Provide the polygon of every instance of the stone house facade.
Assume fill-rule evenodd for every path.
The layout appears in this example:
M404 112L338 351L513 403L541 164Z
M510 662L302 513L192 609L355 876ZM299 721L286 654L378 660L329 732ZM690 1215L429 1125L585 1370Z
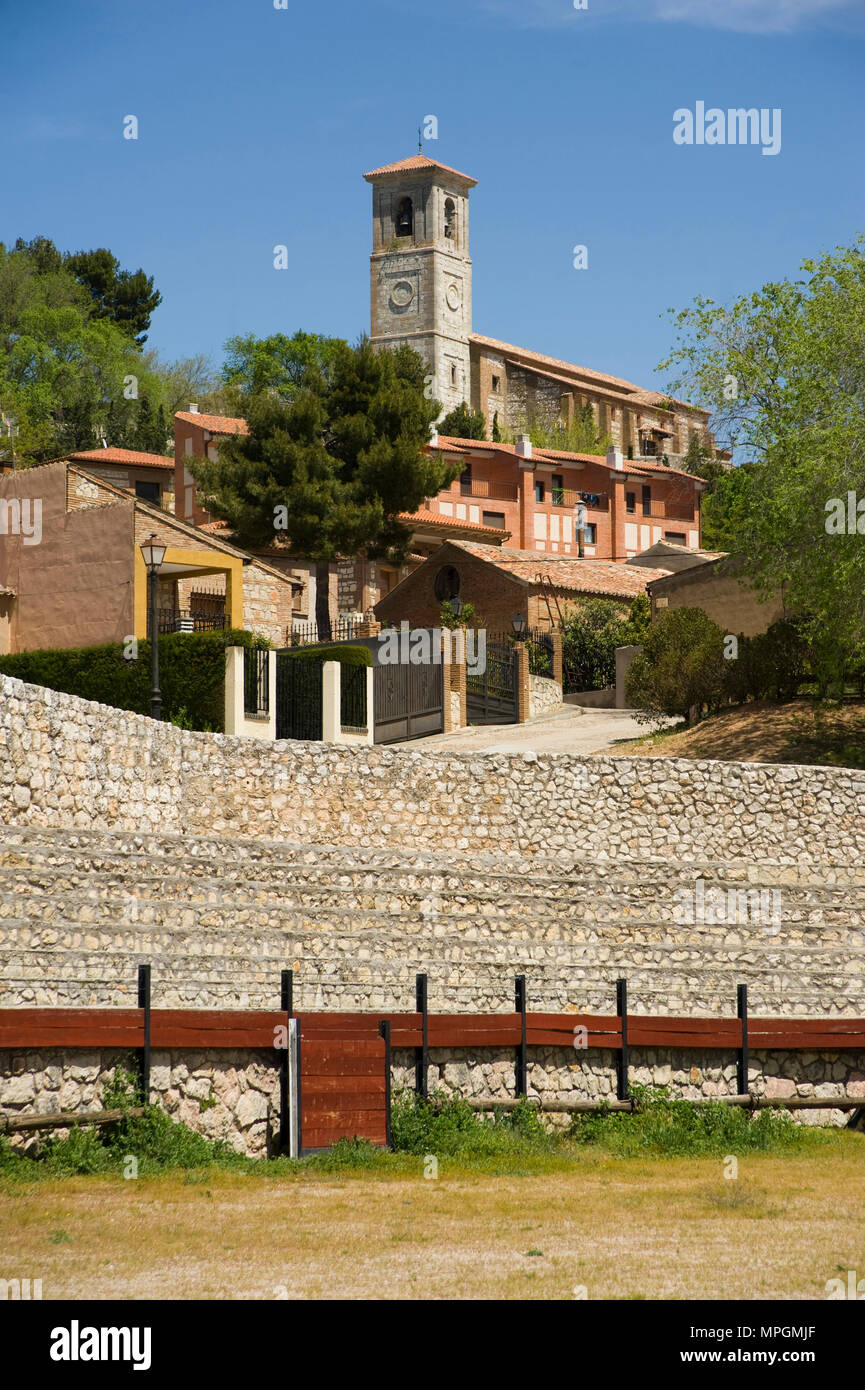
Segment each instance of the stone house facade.
M281 646L292 615L294 593L299 583L258 557L251 556L216 536L208 535L66 460L0 476L0 513L5 521L19 513L39 515L39 541L29 544L27 535L8 526L0 539L0 638L6 651L84 647L148 636L147 574L139 546L153 534L167 547L158 588L161 631L179 630L179 617L191 616L196 627L243 627L260 632Z

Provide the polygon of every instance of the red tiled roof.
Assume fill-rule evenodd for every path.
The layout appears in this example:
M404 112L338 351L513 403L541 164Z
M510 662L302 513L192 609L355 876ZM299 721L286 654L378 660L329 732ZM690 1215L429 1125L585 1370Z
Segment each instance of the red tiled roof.
M623 470L617 470L608 465L605 456L552 449L533 445L532 460L588 462L609 468L610 473L614 475L618 472L638 472L663 477L668 475L700 482L704 481L682 470L658 464L623 459ZM463 455L471 449L502 452L519 458L514 445L482 440L461 440L455 437L439 436L435 447L443 452Z
M428 169L437 169L455 175L472 187L476 186L478 181L421 153L410 157L370 171L363 175L365 180L371 180L376 177L382 175Z
M247 434L249 429L246 420L240 417L228 417L195 412L176 412L174 418L185 422L199 425L210 433L226 435Z
M708 417L710 412L676 399L665 396L659 390L648 390L624 379L590 369L488 337L474 333L469 335L470 343L489 348L503 355L515 355L526 360L527 364L536 363L538 369L547 374L564 372L568 378L577 377L621 391L634 402L663 411L658 401L672 399L674 404Z
M538 584L540 575L557 589L602 596L618 597L629 600L645 592L648 582L668 576L669 570L632 567L617 562L514 549L507 547L491 547L455 538L450 544L530 585Z
M68 455L69 460L133 465L139 467L155 467L173 470L175 465L174 458L153 453L109 447L76 452Z
M429 512L418 512L411 514L400 513L397 518L403 522L417 525L440 526L451 529L463 529L486 534L504 537L509 536L511 532L501 528L485 526L481 523Z

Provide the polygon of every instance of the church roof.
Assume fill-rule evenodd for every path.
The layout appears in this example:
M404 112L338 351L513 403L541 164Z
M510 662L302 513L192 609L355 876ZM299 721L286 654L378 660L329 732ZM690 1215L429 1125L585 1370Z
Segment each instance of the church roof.
M439 170L456 176L471 187L476 186L478 181L421 153L413 156L367 172L362 176L368 181L382 175L424 170Z

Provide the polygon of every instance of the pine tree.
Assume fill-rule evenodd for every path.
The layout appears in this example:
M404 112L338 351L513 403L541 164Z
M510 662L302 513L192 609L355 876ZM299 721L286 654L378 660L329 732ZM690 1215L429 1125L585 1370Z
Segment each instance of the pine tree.
M327 580L330 562L341 556L363 555L402 563L407 553L411 532L398 515L412 512L452 480L458 469L423 451L441 405L424 394L426 368L422 359L408 347L376 352L366 339L354 348L341 343L326 373L312 363L289 401L268 392L252 398L246 412L249 434L224 441L217 461L190 461L205 506L230 525L240 544L259 548L284 535L294 553L316 562L316 617L320 638L329 635Z

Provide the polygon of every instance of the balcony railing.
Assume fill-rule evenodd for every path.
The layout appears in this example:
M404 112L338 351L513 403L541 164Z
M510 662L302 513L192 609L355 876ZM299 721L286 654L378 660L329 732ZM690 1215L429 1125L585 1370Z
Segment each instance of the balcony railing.
M180 632L203 632L224 630L226 626L226 617L224 613L209 613L197 610L176 608L178 609L158 609L158 629L160 634Z
M477 479L473 479L469 482L459 482L459 495L484 499L507 501L517 501L519 496L517 484L505 482L494 482Z
M537 506L549 505L553 507L574 510L580 502L584 503L588 511L599 511L604 512L609 510L609 499L608 494L557 488L546 490L542 501L536 501Z
M646 520L651 519L669 521L677 521L690 523L693 527L697 513L695 506L686 501L668 500L652 500L647 509L639 499L634 510L626 510L626 519L636 521L641 519Z

